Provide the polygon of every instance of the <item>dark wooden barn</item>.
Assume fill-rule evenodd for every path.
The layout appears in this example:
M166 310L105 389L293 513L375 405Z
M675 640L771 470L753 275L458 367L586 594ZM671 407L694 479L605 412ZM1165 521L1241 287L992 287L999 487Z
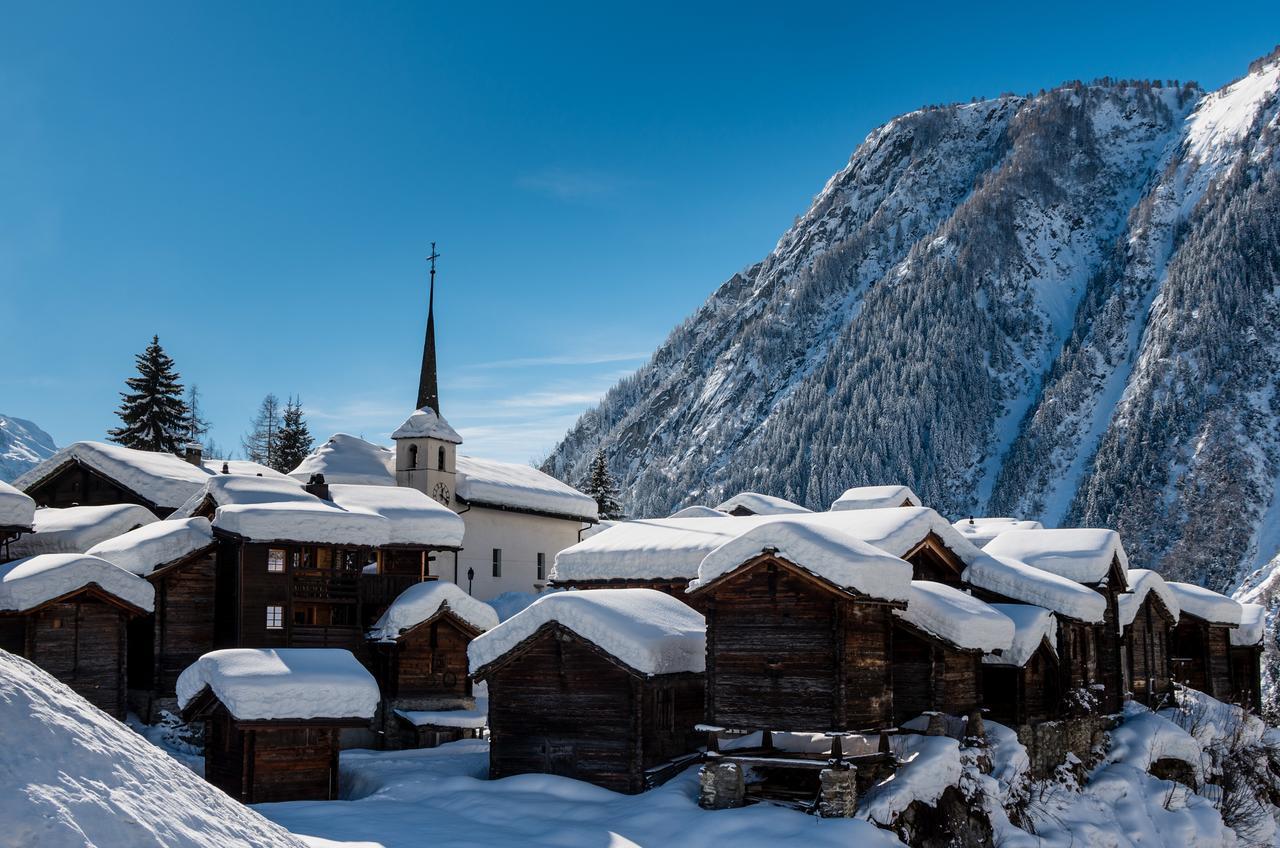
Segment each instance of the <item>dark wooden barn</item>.
M1232 702L1257 714L1262 711L1261 666L1266 620L1266 608L1256 603L1243 603L1241 625L1229 633L1229 645L1232 691Z
M1230 646L1230 632L1241 624L1242 606L1231 599L1199 586L1169 581L1167 585L1180 609L1179 621L1170 634L1170 656L1174 681L1224 701L1232 701L1233 691Z
M211 783L245 804L303 800L333 800L339 796L339 743L343 728L367 727L379 702L376 682L349 652L331 649L229 649L206 654L180 676L177 687L183 720L204 725L205 777Z
M704 686L704 634L702 616L670 596L647 589L603 590L548 594L517 615L472 642L469 655L474 678L487 684L489 693L490 773L494 779L534 771L581 779L622 793L638 793L648 787L662 767L694 751L701 740L694 727L702 717Z
M498 618L492 607L469 596L453 583L434 580L412 586L396 599L367 635L369 662L383 694L380 728L387 747L430 747L461 737L465 731L475 729L479 715L469 673L467 649L474 638L498 625Z
M32 531L35 512L35 502L26 494L0 480L0 563L6 562L13 558L10 554L10 545L24 534Z
M145 581L97 557L74 554L47 554L19 560L0 566L0 648L31 660L108 714L123 720L127 710L127 627L129 620L148 614L153 608L153 589Z
M1015 622L1015 634L1012 647L999 655L988 654L984 658L982 669L982 704L990 718L1012 727L1035 723L1056 717L1060 712L1060 677L1057 649L1057 625L1053 613L1041 607L1025 604L992 604L994 608Z
M1131 694L1134 699L1153 708L1164 705L1173 695L1173 676L1170 655L1171 635L1178 621L1178 605L1159 573L1144 569L1130 569L1127 574L1131 592L1119 598L1119 622L1122 629L1122 644Z

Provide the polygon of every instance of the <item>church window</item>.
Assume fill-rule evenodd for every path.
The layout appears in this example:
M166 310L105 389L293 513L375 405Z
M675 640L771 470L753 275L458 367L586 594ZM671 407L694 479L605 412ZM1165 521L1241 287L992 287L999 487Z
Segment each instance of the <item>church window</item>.
M441 445L438 449L438 470L442 471L446 470L446 449Z
M536 566L536 579L541 580L545 579L545 553L539 551L536 556L537 557Z
M492 576L499 579L502 575L502 551L499 547L492 550Z
M410 445L408 449L409 459L409 468L417 468L418 445Z

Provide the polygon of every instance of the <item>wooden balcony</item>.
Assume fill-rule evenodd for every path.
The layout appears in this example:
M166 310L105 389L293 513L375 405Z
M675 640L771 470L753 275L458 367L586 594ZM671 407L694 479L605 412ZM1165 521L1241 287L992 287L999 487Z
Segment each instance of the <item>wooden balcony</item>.
M423 581L416 575L378 574L361 574L359 584L359 598L362 605L367 608L371 607L384 609L402 593L411 586ZM429 580L436 579L432 576Z
M353 625L346 626L338 625L295 625L291 629L290 647L299 648L338 648L355 651L359 650L363 644L363 632L361 628Z

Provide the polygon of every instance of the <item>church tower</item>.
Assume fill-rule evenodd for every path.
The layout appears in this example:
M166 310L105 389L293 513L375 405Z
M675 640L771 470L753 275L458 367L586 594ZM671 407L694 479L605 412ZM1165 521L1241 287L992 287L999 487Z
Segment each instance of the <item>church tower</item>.
M463 440L441 415L438 391L434 323L434 282L438 255L433 241L430 257L430 276L428 310L416 410L392 435L396 448L396 485L418 489L456 511L456 448Z

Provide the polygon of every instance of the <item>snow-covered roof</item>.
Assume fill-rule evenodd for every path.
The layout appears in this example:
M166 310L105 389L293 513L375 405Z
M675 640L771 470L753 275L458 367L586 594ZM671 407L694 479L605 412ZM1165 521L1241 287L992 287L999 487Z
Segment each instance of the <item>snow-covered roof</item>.
M379 515L387 519L389 527L389 544L443 547L458 547L462 546L465 527L464 520L456 513L418 490L404 487L368 485L335 484L329 486L330 500L337 506L350 511L363 511Z
M482 632L499 625L498 616L493 607L472 597L452 582L438 580L415 584L400 594L376 623L368 635L369 639L384 640L394 640L404 631L412 628L431 618L443 607L447 607L450 612Z
M0 527L11 528L31 528L34 520L35 506L35 501L23 492L7 483L0 481Z
M1047 638L1050 647L1056 654L1057 636L1057 621L1052 612L1041 607L1027 604L990 604L993 608L1011 620L1014 626L1014 634L1011 644L1001 655L987 654L983 656L983 663L1024 667Z
M701 505L692 505L672 513L668 518L723 518L726 514L719 510L709 507Z
M323 474L328 483L379 485L394 486L396 482L394 469L395 461L394 451L349 434L339 433L331 436L308 455L289 475L302 482L308 481L313 474Z
M760 524L727 541L706 555L699 566L697 578L690 582L688 592L704 586L766 552L772 553L835 586L878 599L893 601L906 601L910 592L912 565L839 530L784 520L776 520Z
M323 648L237 649L216 650L204 655L181 673L175 686L179 707L183 710L207 688L236 719L243 721L289 719L372 719L380 699L379 689L374 679L348 650Z
M265 465L256 462L245 460L204 459L201 464L209 472L213 474L227 474L245 476L261 476L271 478L279 478L288 476ZM225 464L227 471L222 471Z
M1004 651L1010 647L1014 636L1014 622L991 606L958 589L937 582L917 580L911 581L907 608L894 610L894 614L906 622L958 648L980 650L985 652Z
M150 583L101 558L80 554L43 554L0 565L0 611L23 612L34 609L48 602L92 585L132 606L147 612L154 610L154 589Z
M210 522L203 517L160 521L151 523L99 543L86 551L90 555L100 557L134 574L145 577L159 569L211 546L214 540Z
M481 506L490 506L560 515L584 521L595 521L599 518L597 504L594 499L563 482L528 465L461 456L457 456L457 497L469 503Z
M34 532L23 536L9 546L13 556L30 556L47 553L83 553L98 543L140 526L156 522L158 518L146 508L135 504L114 504L110 505L36 509L34 519Z
M1160 574L1148 569L1129 569L1126 573L1130 591L1118 596L1118 624L1122 632L1133 623L1138 612L1149 593L1154 592L1172 615L1175 623L1180 615L1180 608L1177 600Z
M1262 644L1265 633L1266 619L1266 608L1260 604L1252 603L1244 603L1240 605L1242 610L1240 626L1231 630L1229 634L1231 646L1256 646Z
M1171 581L1167 581L1165 585L1172 594L1182 614L1196 617L1212 623L1236 626L1242 623L1242 608L1240 603L1226 596L1205 588L1193 584Z
M830 509L834 511L869 509L909 506L917 507L922 506L922 501L909 486L901 485L883 485L881 486L865 486L850 488L832 503Z
M1100 623L1105 619L1106 599L1098 593L1069 579L1032 567L1012 558L985 553L968 566L961 577L966 584L1018 601L1043 607L1063 616L1089 623Z
M472 641L468 649L471 672L478 672L516 647L547 623L555 621L641 674L654 675L705 671L705 623L703 617L681 601L656 590L646 589L598 589L552 593L542 596L516 615Z
M237 504L259 504L285 502L309 503L319 499L307 492L297 480L283 476L271 477L220 475L211 478L172 514L169 518L184 518L206 509Z
M314 497L311 502L276 502L257 504L236 504L219 507L212 522L213 527L256 542L287 541L304 543L352 545L377 547L386 544L389 537L389 522L381 516L362 511L347 511Z
M427 406L414 411L403 424L392 433L392 439L413 438L433 438L455 444L462 444L462 438L439 413Z
M1022 520L1010 517L971 517L953 522L953 527L964 537L978 547L984 547L996 537L1010 530L1037 530L1044 529L1040 522L1031 520Z
M715 509L724 513L731 513L737 510L743 510L752 515L766 516L805 513L811 512L808 509L783 498L752 492L742 492L720 503Z
M1098 528L1064 528L1060 529L1016 529L1001 533L984 548L990 554L1009 557L1035 567L1081 583L1091 584L1105 581L1113 560L1118 558L1121 569L1128 568L1128 561L1118 533L1114 530Z

